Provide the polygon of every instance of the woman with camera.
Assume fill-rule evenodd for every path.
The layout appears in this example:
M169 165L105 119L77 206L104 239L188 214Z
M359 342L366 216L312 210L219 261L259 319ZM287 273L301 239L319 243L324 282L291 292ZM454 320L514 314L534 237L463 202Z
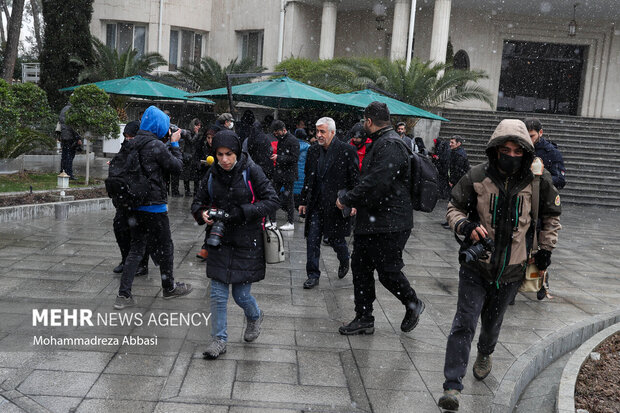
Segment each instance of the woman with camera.
M203 354L206 359L214 359L226 352L227 331L227 306L230 284L234 301L244 310L247 322L243 340L250 342L255 340L260 333L263 314L251 293L251 283L262 280L265 276L265 266L263 236L263 219L278 208L279 202L275 191L263 172L241 149L241 143L236 133L230 130L222 130L214 135L212 147L217 161L203 178L191 208L193 216L200 225L205 224L211 226L208 240L207 277L211 279L211 287L212 341Z

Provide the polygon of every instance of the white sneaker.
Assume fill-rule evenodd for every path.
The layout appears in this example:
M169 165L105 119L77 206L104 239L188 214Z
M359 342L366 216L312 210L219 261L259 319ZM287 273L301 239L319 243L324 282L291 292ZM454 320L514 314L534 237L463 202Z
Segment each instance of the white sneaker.
M294 224L292 223L287 223L287 224L280 226L280 230L285 231L290 231L294 230Z

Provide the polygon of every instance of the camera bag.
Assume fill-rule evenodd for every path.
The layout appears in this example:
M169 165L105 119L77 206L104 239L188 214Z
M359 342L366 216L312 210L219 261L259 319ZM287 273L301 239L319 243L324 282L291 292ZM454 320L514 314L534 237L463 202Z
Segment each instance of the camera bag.
M146 139L138 145L128 150L122 150L110 161L108 177L105 181L105 186L109 197L113 199L115 206L127 208L134 208L143 205L148 196L150 188L149 178L146 175L142 167L140 157L140 149L156 138Z

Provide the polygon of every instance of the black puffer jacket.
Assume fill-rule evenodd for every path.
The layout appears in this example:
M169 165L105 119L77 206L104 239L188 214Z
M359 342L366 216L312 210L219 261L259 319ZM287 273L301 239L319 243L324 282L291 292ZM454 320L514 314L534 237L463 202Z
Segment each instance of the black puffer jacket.
M395 232L409 230L413 227L413 210L409 194L410 179L408 175L409 159L402 145L400 136L390 126L377 131L368 137L373 141L368 147L363 161L359 183L340 200L345 205L357 208L355 234L371 234Z
M183 140L181 144L181 148L183 160L183 170L180 178L184 180L193 180L198 179L198 170L200 165L195 163L195 154L200 144L201 137L201 133L194 133L185 129L182 135Z
M298 176L298 163L300 151L299 141L288 131L285 136L279 139L277 145L277 156L274 175L274 180L283 181L295 181Z
M148 198L145 205L167 204L167 194L166 185L163 178L164 174L173 173L180 173L183 165L181 152L178 147L171 147L167 146L152 133L144 130L139 130L135 138L129 141L129 150L133 146L141 146L140 152L140 161L143 169L150 182L150 190Z
M469 171L470 167L466 151L461 146L456 149L451 151L450 158L449 179L449 183L453 186Z
M241 217L233 222L225 222L225 230L219 247L208 246L207 273L208 277L227 284L248 283L259 281L265 277L265 264L262 225L262 219L278 208L278 198L271 184L259 166L242 153L238 162L230 172L226 172L218 165L214 165L205 176L195 197L191 209L193 216L200 225L205 224L201 213L211 207L224 210L228 212L240 208L243 212ZM248 183L244 182L243 171L248 171ZM208 182L211 175L211 196Z

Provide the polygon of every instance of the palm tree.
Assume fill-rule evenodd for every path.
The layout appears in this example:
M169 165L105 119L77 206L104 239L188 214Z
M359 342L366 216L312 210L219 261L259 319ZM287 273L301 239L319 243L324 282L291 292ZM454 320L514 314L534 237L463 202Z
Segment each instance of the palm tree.
M257 66L252 59L246 58L237 63L237 58L233 59L226 67L222 67L216 60L210 57L203 57L199 62L194 62L187 67L183 67L178 69L179 74L177 75L178 79L185 82L193 89L197 91L214 89L226 86L226 74L251 73L262 73L267 69L261 66ZM246 83L252 78L244 78L240 79L231 79L232 85Z
M386 59L356 58L337 58L324 65L300 80L331 91L335 93L349 92L370 87L379 88L391 94L396 98L410 104L426 109L432 109L445 104L455 103L471 99L481 100L492 106L491 93L475 82L488 77L483 71L461 70L453 69L449 64L435 64L414 59L408 71L404 61L390 61Z
M92 82L129 77L138 74L151 72L158 67L167 65L167 61L158 53L147 53L139 56L136 49L128 50L120 54L115 50L103 44L98 38L92 37L93 55L93 63L87 64L81 59L77 57L72 57L71 61L83 67L80 72L78 80L80 83L84 81Z

